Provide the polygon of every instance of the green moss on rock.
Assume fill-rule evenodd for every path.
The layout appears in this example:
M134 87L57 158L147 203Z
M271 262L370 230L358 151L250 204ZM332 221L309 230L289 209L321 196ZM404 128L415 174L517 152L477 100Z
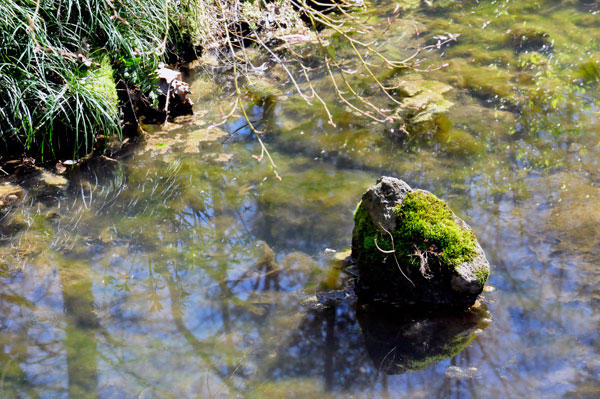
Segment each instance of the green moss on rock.
M453 213L447 204L430 193L419 190L408 193L401 204L396 206L395 211L399 219L397 229L389 234L373 224L367 208L359 203L354 213L355 235L362 245L362 254L369 253L368 257L364 256L358 261L371 263L382 262L389 255L382 251L388 251L394 248L396 256L400 263L415 266L419 265L419 259L414 255L415 247L424 253L437 256L442 264L455 268L464 262L472 260L476 255L476 240L473 232L460 226L456 221Z
M402 222L394 234L396 241L408 242L417 246L420 250L437 253L442 262L451 266L456 267L462 263L473 259L476 254L476 240L473 233L456 223L453 213L447 204L430 193L421 190L417 190L407 194L402 204L396 207L396 213L401 218Z
M376 229L372 222L367 209L362 204L360 200L354 213L355 233L358 237L362 237L363 248L370 250L371 249L376 249L375 242L380 234L380 232Z
M490 273L490 270L488 269L480 268L476 270L475 269L475 274L477 278L477 280L482 284L480 285L484 285L488 278Z

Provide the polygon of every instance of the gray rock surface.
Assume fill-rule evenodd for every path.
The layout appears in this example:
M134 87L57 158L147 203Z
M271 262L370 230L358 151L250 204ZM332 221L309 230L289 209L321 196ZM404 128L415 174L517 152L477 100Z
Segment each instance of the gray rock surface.
M393 231L396 227L396 216L394 212L395 206L402 203L403 198L408 192L412 191L411 187L403 181L392 177L382 176L375 185L370 187L363 195L361 204L367 208L372 219L389 231Z

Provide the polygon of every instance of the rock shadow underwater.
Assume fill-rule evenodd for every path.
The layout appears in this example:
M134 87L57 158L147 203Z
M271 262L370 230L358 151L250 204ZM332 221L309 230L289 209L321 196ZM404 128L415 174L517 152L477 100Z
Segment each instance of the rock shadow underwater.
M382 374L391 375L424 370L442 361L459 355L487 326L489 315L485 305L473 307L467 310L452 312L408 310L355 297L352 287L345 290L317 294L315 303L311 303L296 331L282 342L282 346L276 349L278 355L265 374L269 378L314 378L321 379L327 391L345 391L372 386Z

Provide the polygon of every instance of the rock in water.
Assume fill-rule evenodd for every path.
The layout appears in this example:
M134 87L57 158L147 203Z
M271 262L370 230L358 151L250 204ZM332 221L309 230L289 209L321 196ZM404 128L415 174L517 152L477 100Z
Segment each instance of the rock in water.
M473 304L481 292L490 272L490 266L471 228L453 213L446 203L427 191L413 189L403 181L392 177L382 177L364 193L354 215L355 223L352 244L352 255L357 263L359 271L358 294L374 299L392 303L466 308Z
M7 182L8 183L0 184L0 211L9 206L14 205L17 201L22 199L24 195L24 190L20 187Z

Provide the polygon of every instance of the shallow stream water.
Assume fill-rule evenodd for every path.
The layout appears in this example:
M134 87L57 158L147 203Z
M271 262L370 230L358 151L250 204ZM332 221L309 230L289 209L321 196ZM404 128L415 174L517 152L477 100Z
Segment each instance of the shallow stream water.
M404 133L397 124L382 125L353 114L347 106L340 104L322 66L311 71L312 83L322 94L337 124L331 127L322 106L306 104L275 65L264 77L271 91L250 89L246 109L258 128L283 180L277 180L266 157L259 164L260 144L241 116L211 129L231 103L232 79L226 70L213 82L199 66L190 71L196 116L150 129L149 138L115 160L100 158L72 170L66 191L38 193L32 187L22 204L1 220L0 273L0 398L588 398L600 398L600 197L598 193L600 152L599 90L600 6L596 1L432 1L410 1L395 14L396 3L378 3L370 21L383 27L392 20L390 31L374 45L388 57L405 57L429 43L435 47L419 55L419 71L376 71L381 81L398 82L414 79L451 86L443 98L448 108ZM363 191L382 174L400 177L414 187L428 189L447 201L473 228L493 268L479 307L461 315L424 316L377 308L356 300L352 292L353 270L344 270L335 255L350 247L353 211ZM360 72L352 80L378 103L377 90ZM339 45L338 57L353 67L347 46ZM436 48L435 44L450 34L460 34L458 40Z

